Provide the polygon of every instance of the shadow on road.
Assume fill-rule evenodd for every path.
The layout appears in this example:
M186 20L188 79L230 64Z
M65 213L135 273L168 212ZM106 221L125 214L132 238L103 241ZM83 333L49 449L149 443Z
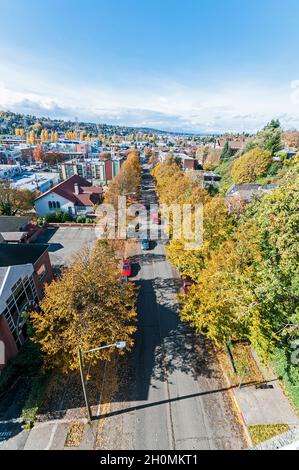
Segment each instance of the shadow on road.
M180 279L164 279L157 278L149 280L142 280L136 283L139 285L138 312L138 328L135 338L135 348L125 358L121 358L119 364L120 388L113 398L113 402L131 401L135 402L148 400L150 387L159 387L160 382L171 381L171 374L178 372L191 376L196 382L199 376L208 378L215 374L214 365L215 361L211 359L213 353L207 345L203 346L204 339L196 336L192 330L180 322L178 312L178 307L175 296L181 283ZM146 257L146 262L151 257L164 259L163 255L152 255L148 253ZM149 403L148 406L155 406L160 403Z
M229 387L225 388L222 388L214 390L209 390L204 392L200 392L188 395L176 397L177 398L170 398L166 400L162 400L155 402L151 402L140 405L135 406L117 410L105 414L93 419L102 419L118 415L125 413L129 413L133 411L149 408L179 401L191 399L202 396L226 392L235 387Z

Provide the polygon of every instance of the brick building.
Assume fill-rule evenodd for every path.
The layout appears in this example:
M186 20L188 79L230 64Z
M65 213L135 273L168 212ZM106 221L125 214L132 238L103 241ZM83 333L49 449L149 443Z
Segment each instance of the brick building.
M0 340L4 346L4 363L0 364L0 369L12 357L16 355L20 346L22 345L26 338L26 322L23 314L36 306L43 295L45 284L51 282L53 274L48 252L48 246L43 244L4 244L0 243Z

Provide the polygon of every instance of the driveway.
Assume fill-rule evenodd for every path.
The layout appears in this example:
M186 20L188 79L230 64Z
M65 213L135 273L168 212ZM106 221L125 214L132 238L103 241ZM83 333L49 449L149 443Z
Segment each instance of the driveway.
M57 228L48 228L36 239L35 243L45 243L49 244L49 253L51 262L53 267L57 266L57 267L71 264L74 256L84 247L92 247L96 240L96 235L93 227L61 227Z

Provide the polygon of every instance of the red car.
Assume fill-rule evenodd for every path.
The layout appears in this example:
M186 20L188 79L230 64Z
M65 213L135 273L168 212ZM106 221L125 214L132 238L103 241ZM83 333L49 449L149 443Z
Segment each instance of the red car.
M122 273L122 277L126 277L127 278L131 276L132 274L132 263L129 259L125 259L123 260Z

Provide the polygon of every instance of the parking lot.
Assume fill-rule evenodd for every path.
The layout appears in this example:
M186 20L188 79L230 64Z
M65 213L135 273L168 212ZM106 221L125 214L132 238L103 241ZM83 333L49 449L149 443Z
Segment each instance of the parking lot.
M51 262L53 267L58 267L71 264L74 256L84 247L92 247L96 240L96 235L93 227L61 227L57 228L47 228L44 233L39 236L34 243L45 243L49 244L49 253Z

